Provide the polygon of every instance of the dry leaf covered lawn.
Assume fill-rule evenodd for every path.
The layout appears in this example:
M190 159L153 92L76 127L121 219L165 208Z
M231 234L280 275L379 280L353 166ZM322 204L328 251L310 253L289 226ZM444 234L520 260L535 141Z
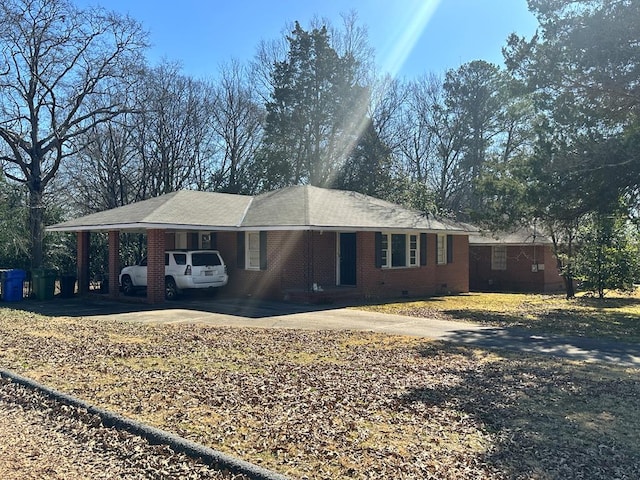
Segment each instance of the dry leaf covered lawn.
M640 292L632 295L611 292L602 300L586 295L581 295L568 301L563 295L551 295L508 293L473 293L458 295L434 297L418 301L408 301L361 307L369 310L429 318L441 318L470 321L476 323L506 327L525 328L540 332L608 339L640 343Z
M0 478L14 480L53 479L67 480L96 479L114 480L118 479L175 478L197 480L205 479L228 480L248 480L245 476L220 471L198 462L182 454L177 454L165 445L150 445L142 438L125 432L103 427L99 417L80 409L61 404L39 393L0 378Z
M332 479L343 478L370 479L406 478L469 479L640 479L640 416L636 414L640 393L639 371L608 366L575 364L543 357L529 357L470 349L419 339L361 332L271 330L180 325L153 325L44 316L0 308L0 366L107 409L175 433L294 478Z

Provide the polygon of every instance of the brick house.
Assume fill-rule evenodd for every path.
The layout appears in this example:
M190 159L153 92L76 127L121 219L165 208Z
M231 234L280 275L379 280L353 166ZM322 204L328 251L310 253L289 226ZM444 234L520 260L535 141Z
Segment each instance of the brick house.
M489 291L547 293L564 290L564 282L558 271L556 258L553 252L552 240L534 229L523 228L513 232L503 232L494 234L483 232L471 232L469 238L469 275L470 291Z
M309 302L422 296L448 292L467 292L469 288L469 270L468 229L461 224L420 214L395 204L357 193L309 186L293 186L256 196L249 196L193 191L180 191L50 226L48 231L72 231L77 233L79 292L88 292L88 258L90 232L109 232L109 292L118 297L119 234L125 231L143 231L147 234L148 278L147 300L153 304L164 301L164 250L181 248L198 249L212 248L219 250L228 267L229 283L223 290L228 295Z

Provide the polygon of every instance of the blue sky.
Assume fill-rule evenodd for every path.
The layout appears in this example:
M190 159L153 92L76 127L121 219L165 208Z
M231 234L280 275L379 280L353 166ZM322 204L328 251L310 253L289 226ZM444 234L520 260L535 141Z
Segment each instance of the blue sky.
M110 10L126 13L141 22L150 35L152 46L148 56L153 64L163 58L181 62L185 73L198 77L215 76L220 64L233 58L244 62L252 58L260 41L281 38L286 25L298 19L305 28L313 17L329 18L334 25L340 25L340 14L355 10L362 25L367 26L370 45L375 49L377 63L383 70L410 79L429 72L440 73L472 60L480 59L501 65L502 61L501 49L511 31L529 37L535 32L536 20L528 11L526 0L206 0L75 0L79 6L97 3Z

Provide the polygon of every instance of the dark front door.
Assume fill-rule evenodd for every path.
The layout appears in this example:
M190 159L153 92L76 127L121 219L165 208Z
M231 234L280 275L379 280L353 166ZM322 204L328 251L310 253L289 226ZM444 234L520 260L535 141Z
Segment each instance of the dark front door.
M339 253L339 281L340 285L352 286L356 285L356 233L340 233L339 238L340 238Z

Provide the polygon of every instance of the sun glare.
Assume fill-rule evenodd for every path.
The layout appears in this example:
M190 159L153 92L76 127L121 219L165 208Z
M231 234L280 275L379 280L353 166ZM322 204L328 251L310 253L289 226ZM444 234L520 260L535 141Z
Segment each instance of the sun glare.
M401 25L397 25L398 34L389 44L383 55L382 67L384 71L395 77L400 71L441 2L441 0L411 0L405 8L405 20Z

